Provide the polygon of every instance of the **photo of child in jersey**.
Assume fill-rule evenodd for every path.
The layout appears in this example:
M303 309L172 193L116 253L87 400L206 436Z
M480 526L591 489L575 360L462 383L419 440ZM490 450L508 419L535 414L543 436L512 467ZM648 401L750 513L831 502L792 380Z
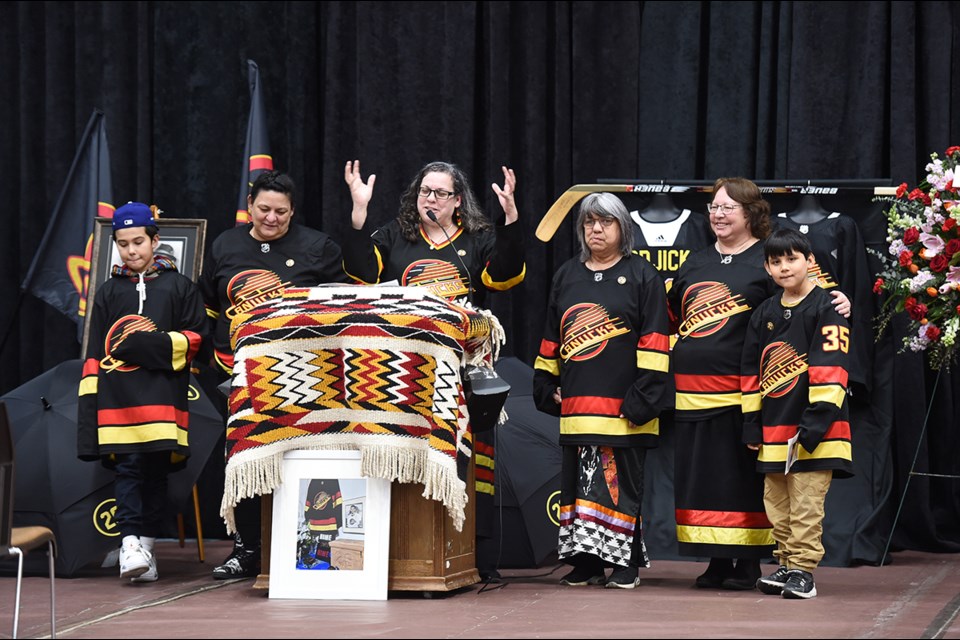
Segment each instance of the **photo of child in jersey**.
M300 570L338 570L331 552L331 542L344 537L362 541L363 513L363 500L366 494L366 481L362 479L315 479L300 479L300 498L298 505L302 506L302 512L298 515L296 568Z

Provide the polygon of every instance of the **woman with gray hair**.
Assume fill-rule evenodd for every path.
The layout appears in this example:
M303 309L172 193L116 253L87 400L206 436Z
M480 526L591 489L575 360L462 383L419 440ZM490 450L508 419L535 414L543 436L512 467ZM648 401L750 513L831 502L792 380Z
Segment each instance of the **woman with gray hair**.
M560 443L562 448L561 507L558 555L573 568L560 582L575 587L602 583L609 588L632 588L639 584L638 568L650 566L642 538L643 471L646 449L657 446L659 429L658 416L663 406L668 368L668 319L663 281L646 259L631 253L633 224L623 203L611 193L594 193L583 199L576 224L581 253L563 264L553 278L544 334L534 372L534 398L539 410L560 417ZM608 579L606 567L614 567Z

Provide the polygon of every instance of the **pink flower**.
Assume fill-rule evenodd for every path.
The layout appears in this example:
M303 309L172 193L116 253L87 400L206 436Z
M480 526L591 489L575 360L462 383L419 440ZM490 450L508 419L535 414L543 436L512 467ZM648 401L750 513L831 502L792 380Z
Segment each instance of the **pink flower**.
M939 236L927 233L921 233L919 237L922 243L927 250L925 257L929 260L940 253L943 248L945 243Z

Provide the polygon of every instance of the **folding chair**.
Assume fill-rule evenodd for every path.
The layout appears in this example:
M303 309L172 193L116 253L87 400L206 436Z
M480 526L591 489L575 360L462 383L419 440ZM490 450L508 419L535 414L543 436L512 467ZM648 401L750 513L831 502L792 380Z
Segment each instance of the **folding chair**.
M23 567L23 554L46 544L48 557L50 586L50 595L51 637L56 638L55 623L55 536L49 528L40 526L13 527L14 487L14 449L9 421L5 404L0 401L0 494L2 494L2 510L0 510L0 559L16 556L18 560L18 565L12 638L17 638Z

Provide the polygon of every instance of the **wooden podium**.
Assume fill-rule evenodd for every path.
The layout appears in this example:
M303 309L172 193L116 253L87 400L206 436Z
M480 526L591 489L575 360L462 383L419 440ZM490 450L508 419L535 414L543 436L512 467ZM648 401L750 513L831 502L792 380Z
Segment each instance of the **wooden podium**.
M466 480L468 501L462 531L457 531L443 503L422 497L423 485L418 483L391 483L391 497L390 546L388 576L388 590L405 591L448 591L478 583L480 579L476 564L475 519L475 462L471 459ZM261 573L253 584L253 589L269 589L269 581L273 494L262 495L261 524Z
M443 503L422 497L423 485L416 483L401 484L394 481L391 488L391 511L388 589L403 591L447 591L474 584L480 581L476 567L474 462L471 458L466 481L468 501L462 531L457 531Z

